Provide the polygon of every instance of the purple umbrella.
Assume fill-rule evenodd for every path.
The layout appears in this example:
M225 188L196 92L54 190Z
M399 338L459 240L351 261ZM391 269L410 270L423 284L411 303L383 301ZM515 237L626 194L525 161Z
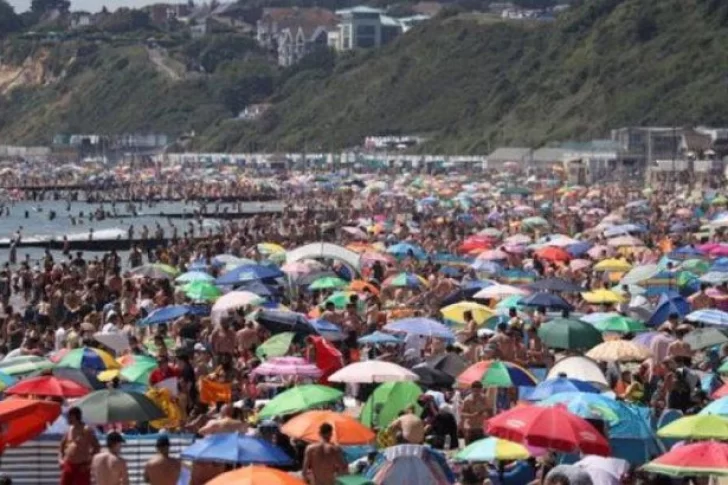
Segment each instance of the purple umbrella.
M656 362L662 362L667 355L667 350L670 344L676 339L665 332L654 331L650 332L641 333L635 336L632 341L647 347L651 351Z
M252 373L253 375L274 376L290 376L299 377L318 378L322 375L322 371L314 365L299 357L283 357L272 359L255 368Z

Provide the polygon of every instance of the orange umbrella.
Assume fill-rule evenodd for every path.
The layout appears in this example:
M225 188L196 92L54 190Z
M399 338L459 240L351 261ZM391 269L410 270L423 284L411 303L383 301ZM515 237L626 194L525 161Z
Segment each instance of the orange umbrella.
M374 295L379 295L379 290L373 285L363 280L352 280L348 288L349 291L362 292L367 290Z
M61 413L61 404L54 402L14 398L0 401L0 425L4 428L0 437L0 450L7 446L18 446L42 433L46 429L47 425L55 421Z
M248 466L224 473L207 482L207 485L305 485L305 482L285 472L262 466Z
M362 445L372 443L376 437L374 432L352 417L339 413L328 411L309 411L290 420L282 427L281 431L290 437L310 442L319 441L319 429L322 424L327 423L333 427L333 441L340 445Z
M554 262L559 261L568 262L571 258L570 254L565 250L561 248L553 246L549 246L536 251L536 255L541 258L550 261Z

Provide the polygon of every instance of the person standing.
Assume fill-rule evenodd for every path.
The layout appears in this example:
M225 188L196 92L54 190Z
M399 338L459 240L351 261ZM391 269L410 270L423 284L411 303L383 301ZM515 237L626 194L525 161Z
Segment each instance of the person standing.
M91 464L93 456L100 451L100 446L93 430L83 422L81 410L77 407L71 407L68 412L69 428L60 443L59 456L59 463L62 469L60 481L60 485L91 485Z
M152 485L176 485L178 481L181 471L181 463L179 459L169 457L170 441L167 436L161 436L157 441L156 446L157 454L146 463L144 471L144 481Z
M329 423L324 423L320 426L319 433L321 441L310 445L306 448L303 463L303 474L311 485L334 485L336 481L336 476L347 473L347 465L344 459L342 451L337 445L331 443L333 428Z
M126 461L120 456L122 445L125 441L122 435L117 432L110 432L107 436L106 441L108 450L95 455L92 461L91 467L91 471L96 485L129 485L129 479Z

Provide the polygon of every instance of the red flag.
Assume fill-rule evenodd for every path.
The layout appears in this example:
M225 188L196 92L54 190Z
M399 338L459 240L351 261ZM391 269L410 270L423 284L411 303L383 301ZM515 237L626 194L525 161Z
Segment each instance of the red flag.
M343 357L340 351L334 347L331 343L321 337L311 336L310 339L314 345L315 355L315 364L323 373L320 379L320 384L324 385L328 384L328 377L343 367Z

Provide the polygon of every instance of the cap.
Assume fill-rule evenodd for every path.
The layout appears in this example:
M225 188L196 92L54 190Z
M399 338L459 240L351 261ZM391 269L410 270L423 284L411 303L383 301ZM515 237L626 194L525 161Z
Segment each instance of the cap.
M170 445L170 440L168 436L166 435L162 435L157 439L156 443L156 447L158 448L169 447Z
M109 446L120 443L125 443L125 439L124 438L120 433L113 431L109 433L108 433L106 438L107 446Z
M194 351L199 352L203 352L207 350L205 346L203 344L198 342L199 343L195 343L194 347Z

